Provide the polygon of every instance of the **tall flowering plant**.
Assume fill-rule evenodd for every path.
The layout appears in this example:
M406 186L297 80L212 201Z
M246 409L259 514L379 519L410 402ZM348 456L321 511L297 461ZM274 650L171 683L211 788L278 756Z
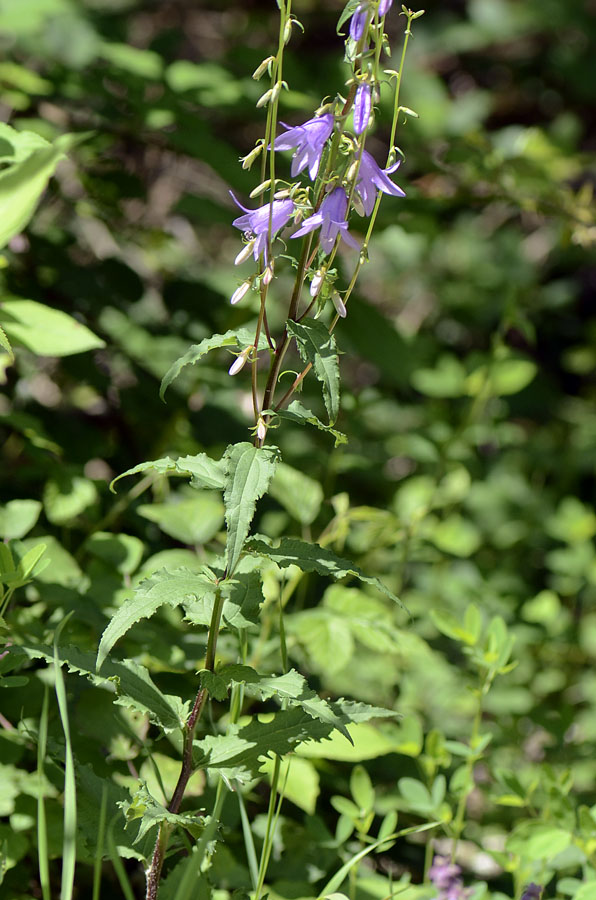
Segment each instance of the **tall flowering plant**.
M248 206L232 195L242 213L231 222L243 235L234 264L252 266L230 297L231 304L252 304L258 312L254 329L245 327L203 340L173 364L163 380L162 395L184 366L197 362L209 350L226 347L234 354L228 375L242 379L249 372L253 411L252 440L229 445L220 461L202 454L173 460L169 458L143 463L125 474L149 470L188 476L193 487L223 491L227 540L221 556L198 575L183 569L158 572L141 584L115 614L101 638L97 660L99 672L110 657L111 648L133 623L152 614L163 604L180 607L188 621L205 633L206 653L195 696L175 708L181 758L179 777L166 807L156 802L144 785L125 810L128 820L140 819L139 837L155 836L146 871L146 900L158 898L165 861L177 847L174 838L181 830L196 837L184 869L183 884L201 883L199 896L207 896L212 886L208 872L225 803L238 803L245 826L248 818L242 799L243 787L258 777L264 756L273 757L269 808L260 859L247 826L244 831L255 900L263 897L281 789L281 760L303 740L321 740L337 730L349 741L354 704L320 699L295 670L288 671L285 641L280 627L280 675L256 669L262 597L261 571L274 564L340 579L349 573L399 602L386 586L321 544L283 537L278 545L249 535L257 501L267 492L281 456L270 435L284 418L330 432L338 443L346 439L335 427L339 409L339 366L335 330L339 320L349 314L349 300L364 263L382 197L404 198L404 191L391 178L399 165L401 152L395 144L405 55L413 21L423 13L393 9L390 0L349 1L340 18L338 30L349 22L345 40L346 84L300 124L283 124L277 116L284 89L284 52L296 23L291 0L278 0L280 15L277 52L263 61L252 76L258 80L268 73L271 82L256 104L266 110L265 135L242 160L243 169L259 168L259 182L249 194L256 205ZM376 106L382 91L393 91L393 114L384 161L378 162L365 145L377 123ZM212 809L181 812L190 777L202 768L217 788ZM328 422L323 422L293 397L311 370L321 384ZM406 25L398 70L381 68L382 55L390 53L384 22L388 15L402 18ZM271 722L239 723L253 699L274 699L279 707ZM237 662L222 666L218 659L218 637L226 628L237 648ZM289 387L280 390L280 375L286 355L294 349L302 364ZM228 712L213 730L204 720L212 700L229 700ZM395 713L359 703L358 721ZM286 305L282 334L273 334L271 308ZM287 295L278 287L281 268L295 272L294 284ZM283 174L290 153L289 177ZM341 266L334 264L341 249Z

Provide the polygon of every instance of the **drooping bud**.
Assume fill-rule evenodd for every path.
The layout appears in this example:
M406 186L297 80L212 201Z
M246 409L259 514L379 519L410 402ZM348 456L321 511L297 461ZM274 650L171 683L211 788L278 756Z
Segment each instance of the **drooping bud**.
M291 18L286 21L284 29L284 35L283 37L284 45L287 45L291 39L293 22Z
M347 314L347 310L338 292L333 290L332 297L332 301L337 313L341 318L345 318Z
M275 56L269 56L261 62L257 69L253 72L252 77L255 80L259 80L268 69L271 63L275 61Z
M267 428L263 418L260 415L257 424L257 438L262 442L265 440L267 432Z
M243 351L237 357L229 368L228 373L231 377L237 374L241 371L245 364L251 351L252 347L248 347Z
M270 263L265 269L262 278L262 283L265 285L269 285L273 278L273 263Z
M325 275L325 271L320 269L316 271L316 272L311 282L310 289L310 294L313 298L317 296L321 288L324 281Z
M371 109L371 89L369 84L365 82L361 82L358 86L356 93L354 104L353 118L354 124L354 131L358 136L367 128L369 121Z
M351 18L350 27L350 37L356 42L360 40L363 35L368 22L369 11L367 3L360 3L357 7Z
M246 156L241 158L242 168L246 170L250 169L253 163L258 157L262 151L264 143L265 142L261 140Z
M266 191L270 187L271 183L271 179L267 179L261 183L249 193L250 198L254 198L260 195Z
M230 299L230 303L234 305L241 301L247 293L248 293L252 286L252 280L246 280L235 291Z
M393 3L393 0L380 0L378 10L378 15L380 19L387 14Z
M272 97L272 89L269 89L260 97L256 104L256 108L260 108L268 104Z
M283 83L278 81L273 87L271 91L271 102L274 102L278 97L281 92L282 87Z
M237 255L234 261L234 265L239 265L248 259L252 255L254 247L255 241L254 239L247 243Z

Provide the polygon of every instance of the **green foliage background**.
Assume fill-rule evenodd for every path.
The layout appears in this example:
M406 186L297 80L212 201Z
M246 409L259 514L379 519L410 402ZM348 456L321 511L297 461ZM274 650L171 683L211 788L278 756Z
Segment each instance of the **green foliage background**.
M482 629L493 628L491 653L512 635L515 669L498 677L485 698L482 731L492 742L476 766L461 854L470 878L510 897L527 880L552 881L550 892L588 900L596 895L596 742L595 363L594 144L595 18L589 4L551 0L455 0L431 4L417 25L406 67L403 101L420 115L403 121L397 137L406 159L395 176L408 198L383 200L367 266L337 333L343 382L339 428L350 440L333 451L330 436L284 421L276 434L285 460L269 497L259 504L255 532L321 539L400 595L408 614L368 586L315 578L282 580L289 661L329 698L345 696L399 711L403 720L355 726L353 749L340 734L295 756L269 873L272 897L314 897L344 860L351 827L366 835L364 820L374 810L374 836L385 815L398 811L400 828L435 819L450 833L471 730ZM7 898L37 896L37 735L48 670L37 661L63 618L72 612L61 640L79 651L76 669L92 672L100 633L134 586L164 565L196 568L212 559L224 518L220 495L164 479L119 482L117 498L107 491L110 479L145 460L204 452L218 459L229 442L247 439L251 409L248 376L228 377L231 353L218 350L181 374L161 403L159 380L191 343L255 320L257 300L228 305L239 278L231 263L239 248L229 187L245 202L257 179L237 163L262 134L261 89L249 76L275 44L277 23L275 3L0 0L0 112L13 128L53 140L64 133L86 134L67 154L26 233L13 239L4 253L0 322L14 346L16 360L5 354L0 406L3 486L0 531L19 557L43 542L50 563L13 601L6 615L9 639L24 648L2 691L0 842ZM177 746L158 737L143 708L113 704L113 683L65 674L79 795L78 896L88 896L103 780L107 785L108 814L136 896L142 896L142 843L117 809L142 777L161 803L175 781ZM284 71L291 90L281 96L282 120L297 124L343 85L342 41L335 33L339 4L296 0L305 35L295 28ZM192 698L206 637L163 608L152 621L136 624L116 649L147 668L163 694ZM425 851L419 839L402 840L360 869L353 888L359 900L385 897L404 872L420 882ZM50 700L45 793L52 873L60 872L64 739L57 706ZM221 890L247 889L249 881L238 806L227 804L228 844L216 853L211 877ZM250 637L252 659L262 670L279 669L277 598L282 575L270 573L260 637ZM56 346L43 312L23 299L66 312L99 338L86 346ZM258 844L268 791L255 780L246 798ZM324 410L316 383L307 382L300 402L318 414ZM380 160L389 135L381 123L367 146ZM208 806L214 788L195 778L195 808ZM221 659L236 662L237 646L222 632ZM122 890L111 868L105 872L102 897ZM398 54L402 19L390 18L392 44ZM379 122L390 122L389 95L381 97ZM431 888L407 887L407 897L433 897ZM283 273L273 288L282 299L290 281Z

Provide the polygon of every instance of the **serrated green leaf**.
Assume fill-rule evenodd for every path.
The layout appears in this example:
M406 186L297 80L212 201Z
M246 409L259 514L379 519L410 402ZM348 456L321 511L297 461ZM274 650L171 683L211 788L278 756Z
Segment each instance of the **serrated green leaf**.
M102 635L98 650L96 667L98 672L113 646L137 621L151 617L163 604L175 607L187 600L193 602L199 600L212 607L216 585L205 576L182 569L173 572L162 570L139 584L131 598L125 601L112 618Z
M314 372L318 380L322 383L324 400L329 418L329 424L333 426L339 413L340 387L339 366L335 336L329 333L325 325L319 320L311 319L301 323L288 319L287 326L288 334L295 338L300 356L304 362L311 363Z
M110 490L114 491L114 484L124 477L149 471L153 471L161 475L182 475L191 477L191 484L195 487L210 489L224 489L224 470L222 461L212 459L204 453L200 453L193 456L186 456L175 459L168 457L139 464L119 475L110 484Z
M335 439L335 447L348 442L346 435L330 426L323 423L308 409L301 404L297 399L291 403L287 409L277 410L275 414L281 418L285 419L300 425L310 424L319 430L327 432L333 435Z
M215 768L227 776L244 781L257 775L259 770L261 757L273 753L282 756L291 751L303 740L320 740L331 733L333 726L312 718L302 709L295 707L275 714L269 722L254 720L245 726L230 725L226 735L210 736L194 743L197 753L194 763L203 768Z
M234 572L254 515L257 500L265 493L274 474L279 455L277 448L269 447L257 448L247 442L243 442L229 446L223 458L225 465L225 488L224 493L225 515L227 530L226 559L226 572L230 575Z
M107 685L111 683L117 694L116 703L147 715L150 721L158 725L166 732L171 732L183 727L187 712L186 705L176 696L163 694L153 682L147 670L142 666L132 660L113 661L108 659L103 663L101 676L96 671L96 657L92 651L84 651L69 645L58 646L59 661L66 664L69 672L75 672L88 678L95 685ZM34 659L43 659L52 663L54 659L53 647L24 643L10 648L8 652Z
M248 540L246 547L248 551L265 557L273 561L282 568L294 565L306 572L312 572L331 577L337 580L349 576L357 577L362 582L372 585L402 607L401 601L376 577L366 575L353 563L336 555L331 550L293 538L282 538L278 546L274 547L264 539L255 538Z
M9 357L9 364L14 362L14 358L15 359L13 350L7 335L2 327L0 327L0 346L5 350Z
M190 347L188 351L171 365L162 380L160 390L160 396L163 401L166 390L177 377L185 366L194 364L211 350L226 347L237 349L244 349L255 341L256 326L243 326L242 328L230 330L222 334L215 334ZM258 346L259 350L267 349L268 345L265 335L261 334Z
M125 801L117 803L123 811L128 822L140 820L138 832L134 842L136 844L144 839L149 831L163 822L189 830L194 838L198 837L203 828L204 818L199 816L188 814L181 815L172 813L152 796L145 785L141 785L130 802Z

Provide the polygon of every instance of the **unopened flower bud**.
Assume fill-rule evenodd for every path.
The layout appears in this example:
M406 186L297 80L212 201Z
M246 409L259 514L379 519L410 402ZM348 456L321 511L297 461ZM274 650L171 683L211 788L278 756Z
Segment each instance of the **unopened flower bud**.
M271 185L271 179L267 179L267 180L261 183L255 188L254 188L249 195L252 198L254 198L265 192Z
M262 417L260 416L257 423L257 438L262 442L265 440L267 432L267 428L265 423Z
M324 281L325 272L321 270L317 270L311 282L310 289L310 294L313 298L317 296L319 292Z
M332 301L337 313L341 318L345 318L347 314L346 308L338 292L334 291L332 294Z
M393 3L393 0L380 0L378 9L378 13L379 19L386 15Z
M363 36L368 20L369 14L368 5L365 3L360 3L357 7L352 16L350 24L350 37L355 41L359 41Z
M356 175L358 168L358 162L355 160L350 166L346 175L346 180L349 182L353 181Z
M234 261L234 265L239 265L248 259L252 255L255 242L255 240L253 239L245 245L236 257Z
M371 110L371 89L369 84L365 82L361 82L358 86L355 97L353 114L354 128L354 132L359 135L368 127Z
M273 278L273 263L270 263L265 269L262 278L262 283L265 285L269 285Z
M240 354L237 357L229 368L228 373L230 376L234 376L240 372L244 366L247 360L249 354L252 348L248 347Z
M253 72L252 77L255 80L259 80L268 69L271 63L275 61L275 56L269 56L261 62L257 69Z
M246 280L235 291L230 299L230 303L234 305L241 301L249 291L252 286L251 280Z
M245 157L241 157L242 168L247 170L250 169L253 163L258 157L263 149L264 141L260 141Z
M291 19L288 19L285 25L284 31L284 35L283 39L284 41L284 45L287 45L291 38L292 32L292 27L293 23Z
M275 102L279 96L281 92L282 86L283 83L278 81L273 87L271 91L271 102Z
M269 89L260 97L256 104L256 108L260 108L267 105L270 101L272 97L272 89Z
M279 191L276 191L274 195L274 199L284 199L290 196L292 194L291 193L290 189L286 188Z

